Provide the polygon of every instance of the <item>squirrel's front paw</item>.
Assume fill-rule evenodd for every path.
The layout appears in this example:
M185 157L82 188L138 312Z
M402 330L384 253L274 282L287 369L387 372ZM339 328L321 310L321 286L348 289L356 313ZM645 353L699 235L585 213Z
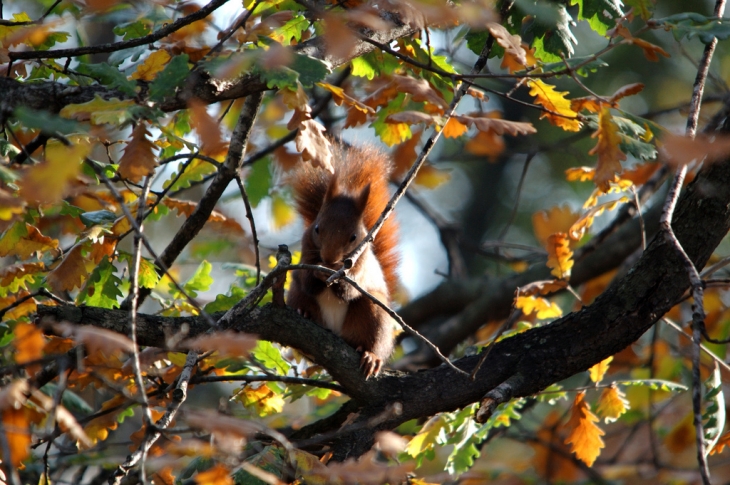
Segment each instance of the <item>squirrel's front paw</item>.
M363 351L363 353L360 366L364 373L366 380L372 376L377 376L382 368L384 361L371 352L367 351Z

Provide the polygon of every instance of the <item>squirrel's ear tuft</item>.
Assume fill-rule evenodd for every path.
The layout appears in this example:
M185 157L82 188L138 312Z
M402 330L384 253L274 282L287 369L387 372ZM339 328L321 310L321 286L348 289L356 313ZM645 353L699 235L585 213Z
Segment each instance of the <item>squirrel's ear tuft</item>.
M364 213L365 209L367 206L369 196L371 187L369 182L363 189L359 195L357 196L355 200L357 208L359 213Z
M342 190L340 183L337 176L332 176L330 180L324 200L328 201L341 194Z

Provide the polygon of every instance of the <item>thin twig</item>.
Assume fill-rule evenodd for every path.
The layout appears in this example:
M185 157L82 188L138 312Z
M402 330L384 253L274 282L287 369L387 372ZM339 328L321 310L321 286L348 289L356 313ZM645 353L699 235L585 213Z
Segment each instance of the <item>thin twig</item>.
M530 164L537 152L529 152L527 155L516 191L515 202L508 221L500 233L497 239L501 243L515 219L517 214L523 186Z
M243 182L240 173L237 173L235 177L245 207L246 217L249 221L255 253L256 279L256 285L260 283L261 272L260 257L259 242L255 224L249 199Z
M204 376L194 377L190 380L191 384L218 382L281 382L289 384L296 384L328 389L347 394L346 389L336 383L314 379L301 378L288 376L270 375L224 375L222 376L214 375L212 376Z

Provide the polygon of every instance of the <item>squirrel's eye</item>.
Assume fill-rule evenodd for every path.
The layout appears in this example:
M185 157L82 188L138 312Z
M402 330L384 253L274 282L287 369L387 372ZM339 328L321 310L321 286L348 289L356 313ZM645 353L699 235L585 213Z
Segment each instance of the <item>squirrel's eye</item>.
M354 233L350 238L350 242L354 242L356 240L356 236Z
M319 225L317 224L314 229L316 234L319 234Z

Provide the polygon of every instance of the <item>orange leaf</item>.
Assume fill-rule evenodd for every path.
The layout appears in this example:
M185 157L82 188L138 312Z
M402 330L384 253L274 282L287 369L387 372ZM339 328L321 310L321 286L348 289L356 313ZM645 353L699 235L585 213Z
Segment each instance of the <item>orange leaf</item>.
M302 160L311 162L314 167L321 167L333 174L332 155L330 140L324 134L325 128L315 120L309 119L301 122L295 141L296 148L302 153Z
M617 126L613 121L609 107L603 107L599 116L599 125L598 129L593 136L598 138L598 144L588 153L592 155L597 154L598 160L593 181L603 192L608 192L610 186L610 182L614 181L616 173L620 173L623 170L620 162L626 160L626 155L621 151L619 147L621 140Z
M14 330L15 336L14 340L12 341L16 351L14 355L16 363L21 364L39 359L43 354L43 349L46 343L42 331L33 324L25 323L19 323Z
M508 51L506 51L500 67L504 69L508 69L509 73L514 73L518 71L523 70L528 67L535 66L537 61L534 55L536 48L530 48L529 45L523 42L521 46L526 55L526 64L521 64L520 60Z
M566 205L553 207L547 211L540 211L534 214L532 218L533 228L536 237L543 247L547 246L549 236L556 233L567 233L577 220L580 218L580 214L574 212Z
M144 123L139 123L133 131L131 140L126 146L123 154L119 162L118 172L121 177L136 183L140 181L145 177L152 174L157 166L156 158L153 151L156 147L147 137L150 133Z
M649 162L636 166L632 170L624 171L621 176L621 179L630 180L635 186L640 186L647 182L651 177L659 168L661 165L656 162Z
M615 421L629 409L629 404L625 397L624 393L613 383L611 386L605 389L600 396L597 408L597 413L603 416L605 422L608 423Z
M609 201L593 207L576 221L568 231L571 239L578 241L592 225L596 217L600 216L605 210L613 210L620 204L631 201L628 197L622 197L616 200Z
M535 102L551 112L541 113L540 119L547 118L553 124L567 131L578 131L581 127L581 122L574 118L578 115L570 106L570 101L565 98L566 92L559 92L555 91L555 87L547 84L538 79L532 79L527 81L530 90L530 94L536 98Z
M199 485L234 485L234 481L230 475L230 471L221 464L216 464L215 466L203 472L198 473L194 478L195 482Z
M694 415L690 412L680 421L679 421L665 437L664 442L667 448L670 451L675 454L679 454L683 452L694 445L695 439Z
M393 179L399 179L405 174L415 161L417 157L416 147L420 140L422 131L418 131L413 133L412 137L397 146L393 153L394 167L392 175Z
M159 50L150 54L144 62L138 66L135 72L131 76L131 78L136 80L151 81L155 78L156 74L164 69L165 65L171 60L170 54L164 50Z
M450 117L443 129L443 135L447 138L456 138L461 136L468 131L468 127L462 123L454 117Z
M575 453L577 457L589 466L592 466L596 459L600 455L600 451L605 445L601 437L606 433L595 424L600 419L591 412L589 404L584 399L586 391L582 391L577 394L571 409L571 415L566 427L571 430L569 436L566 438L565 443L571 445L571 451Z
M522 310L525 315L529 315L535 312L538 319L545 319L556 318L562 316L562 311L558 305L554 302L550 302L544 298L532 296L518 296L515 300L515 307Z
M625 97L637 94L643 90L645 86L643 83L633 83L621 87L611 96L610 101L614 105L620 100Z
M50 140L47 145L45 151L45 161L33 166L27 170L23 178L20 182L20 197L29 202L48 203L57 202L68 193L69 182L75 180L81 169L81 163L89 153L91 148L87 140L79 140L74 144L67 146L56 140Z
M566 170L566 181L579 181L584 182L593 180L595 173L595 169L588 167L574 167Z
M496 162L498 157L505 150L505 143L503 137L492 131L486 132L480 131L466 143L465 147L466 151L475 155L487 157L490 162Z
M710 456L717 453L722 453L726 446L730 445L730 432L726 432L725 434L721 436L715 445L710 452Z
M522 45L522 40L520 36L511 34L505 27L495 22L489 22L487 25L488 30L496 40L498 44L505 49L505 54L512 56L517 63L522 66L527 66L528 61L526 52Z
M86 268L86 260L82 253L82 245L78 244L71 249L66 255L62 262L52 271L47 276L47 281L55 291L72 291L76 286L80 288L88 277L88 272Z
M571 109L575 111L575 112L579 112L585 109L590 112L596 113L600 111L603 104L600 100L592 96L588 96L586 97L576 98L571 100L570 103Z
M200 138L201 142L201 153L214 158L219 158L225 156L227 149L227 143L223 141L220 130L220 126L211 116L208 112L205 103L196 99L191 99L188 103L191 116L191 125L195 130Z
M569 245L570 241L566 233L556 233L548 237L548 242L547 246L548 256L547 266L552 269L551 273L557 278L564 279L569 279L573 264L573 253L570 249Z
M596 383L600 382L603 378L609 367L609 365L613 359L613 356L609 356L609 357L598 363L592 366L589 370L589 374L592 382Z
M5 440L8 444L12 465L17 468L30 454L30 447L32 440L29 427L30 423L29 414L29 409L22 407L17 409L11 408L2 411L2 423L5 433Z
M336 105L341 106L343 103L367 114L374 114L375 110L345 93L343 88L326 83L319 82L317 85L331 92L333 96L333 99Z
M629 39L623 42L636 45L640 47L643 51L644 55L649 61L653 62L657 62L659 59L659 54L668 58L672 56L662 48L656 45L642 39L636 38Z

